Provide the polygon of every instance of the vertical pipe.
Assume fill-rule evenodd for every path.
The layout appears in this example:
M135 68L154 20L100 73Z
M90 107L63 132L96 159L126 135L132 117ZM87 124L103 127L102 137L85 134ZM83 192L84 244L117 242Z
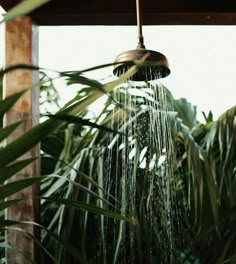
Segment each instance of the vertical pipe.
M141 0L136 0L136 12L137 18L138 34L138 41L137 48L145 48L144 43L144 39L142 33L142 17L141 6L140 8L141 4Z

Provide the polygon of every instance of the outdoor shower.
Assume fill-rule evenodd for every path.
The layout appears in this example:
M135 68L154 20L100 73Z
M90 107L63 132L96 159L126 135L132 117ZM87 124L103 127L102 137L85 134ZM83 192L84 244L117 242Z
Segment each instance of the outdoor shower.
M133 50L129 50L124 52L120 54L116 57L114 69L113 71L114 75L119 76L126 72L130 67L134 65L135 61L143 61L139 67L137 71L130 79L134 81L139 81L152 80L167 77L170 73L170 71L167 59L164 55L156 51L151 50L147 50L144 45L144 39L142 33L142 20L140 2L142 0L136 0L136 9L138 32L138 41L137 48Z

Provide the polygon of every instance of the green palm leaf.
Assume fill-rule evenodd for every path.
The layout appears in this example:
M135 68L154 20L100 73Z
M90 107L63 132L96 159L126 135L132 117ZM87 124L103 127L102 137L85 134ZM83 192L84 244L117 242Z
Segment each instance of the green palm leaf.
M0 23L6 22L11 20L17 17L21 16L26 15L31 12L43 5L50 1L51 0L24 0L7 12L3 19Z

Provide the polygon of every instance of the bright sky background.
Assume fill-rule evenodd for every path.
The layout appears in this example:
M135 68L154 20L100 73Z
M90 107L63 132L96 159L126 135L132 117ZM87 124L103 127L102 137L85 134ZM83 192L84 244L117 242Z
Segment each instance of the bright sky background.
M166 55L169 61L171 70L171 75L161 81L165 86L171 90L175 98L185 97L192 103L197 105L199 112L212 110L216 118L229 108L236 104L236 26L145 26L143 30L146 48L156 50ZM132 26L113 26L109 27L101 26L82 26L78 27L40 27L40 66L61 70L82 69L106 63L113 62L116 56L122 52L136 47L137 35L136 27ZM105 77L111 74L112 69L108 68L104 71L100 72L95 72L92 77L97 78Z
M215 118L229 108L236 104L236 26L144 26L143 31L146 48L158 51L166 55L169 61L171 70L171 75L160 81L171 91L175 98L185 97L193 104L197 105L199 112L212 110L214 114ZM137 31L136 26L75 26L73 27L40 27L40 41L39 45L40 51L39 63L41 67L59 70L79 70L98 65L113 62L116 56L122 52L136 47L137 36ZM4 57L4 30L2 25L0 27L0 65L3 65ZM107 68L102 71L94 72L91 77L99 79L109 76L112 72L112 68ZM62 98L66 100L70 95L70 88L63 88Z

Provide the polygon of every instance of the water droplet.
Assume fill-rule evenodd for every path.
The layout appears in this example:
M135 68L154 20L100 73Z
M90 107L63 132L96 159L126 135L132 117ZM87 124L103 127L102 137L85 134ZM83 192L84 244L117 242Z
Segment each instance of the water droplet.
M133 148L129 154L129 160L132 160L134 157L136 153L136 148Z
M152 171L154 168L156 164L156 154L154 154L149 164L149 171Z
M140 154L140 156L139 161L142 162L142 160L143 160L145 155L147 151L147 147L144 147Z
M158 161L158 165L157 166L159 167L164 163L166 159L166 155L163 155L159 157Z
M123 142L119 147L119 151L120 150L124 149L125 145Z
M147 162L146 161L146 156L142 161L139 166L141 169L145 169L146 167Z

